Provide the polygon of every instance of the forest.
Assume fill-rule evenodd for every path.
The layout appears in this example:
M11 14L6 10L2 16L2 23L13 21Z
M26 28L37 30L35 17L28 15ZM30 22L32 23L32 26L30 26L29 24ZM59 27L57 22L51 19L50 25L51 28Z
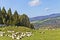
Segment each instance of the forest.
M0 25L11 26L24 26L30 28L32 28L33 30L34 26L34 25L30 23L29 17L25 14L20 15L17 11L16 9L14 13L13 14L10 7L7 12L4 6L3 8L0 8Z

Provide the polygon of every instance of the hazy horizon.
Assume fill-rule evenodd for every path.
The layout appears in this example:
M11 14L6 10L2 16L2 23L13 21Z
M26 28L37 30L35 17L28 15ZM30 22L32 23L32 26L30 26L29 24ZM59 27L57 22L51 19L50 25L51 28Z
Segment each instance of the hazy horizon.
M32 17L40 16L49 15L55 13L60 13L60 0L0 0L0 6L2 9L3 5L7 11L10 7L13 13L16 9L20 15L22 14L26 14L27 15L31 18Z

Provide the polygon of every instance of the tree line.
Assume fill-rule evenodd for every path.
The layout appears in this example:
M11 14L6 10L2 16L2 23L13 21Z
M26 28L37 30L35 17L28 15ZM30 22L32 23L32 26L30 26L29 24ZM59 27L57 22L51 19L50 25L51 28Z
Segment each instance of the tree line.
M5 9L5 7L1 8L3 9L0 8L0 24L3 24L7 26L23 26L31 28L34 28L33 24L30 23L29 18L26 14L19 15L17 11L15 10L14 14L13 15L10 7L7 12Z

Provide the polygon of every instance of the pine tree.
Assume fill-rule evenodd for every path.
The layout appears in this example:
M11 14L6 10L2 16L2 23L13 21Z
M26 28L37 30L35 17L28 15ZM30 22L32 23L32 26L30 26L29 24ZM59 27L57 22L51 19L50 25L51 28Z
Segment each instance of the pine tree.
M29 27L30 23L29 19L27 15L23 14L22 16L21 14L20 21L20 25L23 26Z
M1 7L0 9L0 19L2 15L1 11Z
M33 29L35 29L33 24L30 24L30 28Z
M0 9L0 24L2 24L3 23L2 19L2 15L1 8Z
M7 15L7 25L12 25L12 15L11 8L9 8Z
M7 15L5 8L3 6L1 13L2 11L2 17L4 25L6 23L6 19Z
M13 15L13 21L14 19L13 24L15 24L15 26L18 22L19 16L17 11L15 11Z

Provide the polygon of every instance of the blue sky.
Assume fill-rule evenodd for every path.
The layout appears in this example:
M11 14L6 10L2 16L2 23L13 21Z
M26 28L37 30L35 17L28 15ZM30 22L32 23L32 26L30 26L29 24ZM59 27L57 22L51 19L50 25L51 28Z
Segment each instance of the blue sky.
M60 0L0 0L0 6L2 9L3 5L7 11L10 7L13 13L16 9L20 15L23 14L25 14L29 16L30 17L42 16L47 15L54 13L60 13Z

